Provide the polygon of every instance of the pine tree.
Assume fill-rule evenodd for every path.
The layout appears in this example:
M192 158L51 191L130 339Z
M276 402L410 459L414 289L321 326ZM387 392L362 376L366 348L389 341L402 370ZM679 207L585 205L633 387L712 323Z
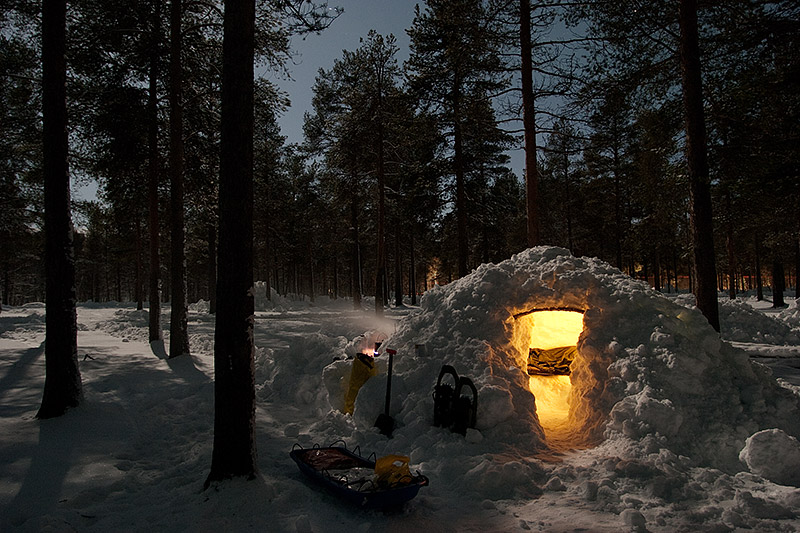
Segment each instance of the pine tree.
M49 418L62 415L67 409L78 406L82 398L82 384L77 359L77 325L73 236L70 208L69 175L67 159L68 149L66 89L66 0L54 0L43 3L42 19L43 153L43 169L45 178L46 288L46 336L45 340L46 376L42 402L37 418Z
M441 125L452 139L451 167L455 182L453 200L456 221L457 249L457 270L459 277L468 274L469 240L467 229L468 213L466 190L466 169L464 159L464 127L465 113L471 99L483 99L503 86L502 66L497 55L498 50L497 33L480 0L429 0L423 13L417 5L413 26L408 30L411 40L411 55L406 66L409 72L411 90L419 97L421 106L437 113Z
M215 388L214 442L211 469L205 485L235 476L255 477L257 472L255 432L255 393L253 327L254 304L253 295L253 116L253 77L255 2L225 1L220 172L217 308L214 346Z

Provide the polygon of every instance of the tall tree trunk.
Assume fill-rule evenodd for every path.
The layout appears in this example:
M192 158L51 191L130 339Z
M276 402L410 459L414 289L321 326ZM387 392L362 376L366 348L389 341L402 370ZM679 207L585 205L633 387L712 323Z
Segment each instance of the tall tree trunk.
M462 147L462 131L460 106L461 102L460 93L461 89L459 80L455 79L453 92L454 130L454 168L456 180L456 198L455 207L457 222L457 260L458 278L468 275L468 248L467 225L467 216L465 182Z
M795 238L794 243L794 252L795 274L795 299L800 298L800 238Z
M415 244L413 226L410 235L410 257L409 278L409 282L411 305L416 305L417 303L416 271L415 248Z
M385 178L384 161L383 130L382 117L378 116L378 123L377 149L378 209L377 238L376 276L375 307L376 316L383 316L386 301L384 287L386 275L385 223ZM382 112L379 104L378 113Z
M315 302L315 286L316 278L313 258L314 256L312 250L312 239L310 234L306 240L307 248L307 252L309 271L309 290L310 302Z
M143 252L142 225L140 217L137 216L136 221L136 263L135 278L134 297L137 303L137 310L142 310L143 308L142 273L143 269Z
M214 440L211 470L205 484L237 476L255 477L257 473L255 427L255 394L253 324L254 307L253 288L253 180L254 90L253 77L255 6L254 0L226 0L224 13L222 101L220 157L218 281L214 356L215 386Z
M158 355L163 354L163 334L161 324L160 265L159 246L160 235L159 220L159 197L158 188L159 184L158 111L157 79L158 67L158 47L160 40L160 1L156 0L153 9L153 18L151 26L151 34L148 83L148 199L149 259L150 270L149 275L149 340L154 351Z
M170 136L171 240L171 309L169 358L189 354L187 289L186 278L184 211L184 183L183 179L184 161L182 92L182 64L181 60L182 46L181 26L182 14L182 0L171 0L170 25Z
M395 281L394 285L395 293L395 306L399 307L403 305L402 278L402 261L400 251L400 239L399 222L395 227L394 239L395 271Z
M654 283L654 289L659 292L663 291L662 290L661 277L661 266L660 253L656 250L654 252L653 261Z
M777 258L773 260L772 275L773 308L785 307L784 297L785 283L785 276L783 264L781 260Z
M736 260L733 228L731 219L732 215L730 211L730 206L728 203L728 209L726 227L726 249L728 260L728 286L729 298L733 301L736 297L736 267L735 269ZM728 202L730 200L728 196Z
M46 327L45 358L46 377L41 405L36 417L42 419L60 416L68 409L79 405L82 399L82 383L77 358L77 326L73 237L70 208L66 90L66 0L50 0L43 2L42 13L43 163L45 206Z
M3 266L3 293L1 298L0 296L0 312L3 305L10 305L10 298L11 282L9 268L8 263L4 261Z
M680 0L679 18L680 30L680 47L684 110L685 114L688 175L690 186L690 224L692 229L695 277L696 275L695 294L697 306L715 330L720 331L719 315L716 286L716 268L713 232L713 222L703 105L700 54L697 21L697 0Z
M620 165L619 148L615 142L613 148L613 163L614 197L615 241L615 247L617 267L622 270L622 199L620 171Z
M761 246L760 237L757 233L755 236L755 257L756 283L757 301L763 301L763 282L761 268Z
M520 25L521 78L525 165L526 216L527 222L527 243L530 248L539 244L540 236L538 217L538 176L536 130L535 117L535 102L533 90L532 50L531 39L531 11L530 0L520 0Z
M361 263L358 216L358 203L353 195L350 206L351 210L351 229L353 245L352 250L352 289L353 307L357 310L361 310L361 295L362 291L361 274Z
M217 236L215 224L211 223L208 226L208 256L209 254L207 269L208 296L209 300L209 314L216 314L216 295L217 273Z
M332 295L332 299L337 300L339 296L339 281L338 276L339 278L338 267L338 256L335 256L333 264Z

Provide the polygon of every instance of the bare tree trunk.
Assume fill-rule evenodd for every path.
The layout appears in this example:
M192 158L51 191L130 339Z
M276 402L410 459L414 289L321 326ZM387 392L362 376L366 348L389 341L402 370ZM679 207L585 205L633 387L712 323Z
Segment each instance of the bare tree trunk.
M254 301L252 292L253 282L253 179L254 91L253 78L255 1L226 0L224 15L223 62L219 202L219 240L217 306L214 355L215 387L214 439L211 470L206 482L206 487L212 482L238 476L254 479L257 474L255 428L255 392L253 327Z
M315 289L316 275L314 266L311 237L310 234L306 241L307 247L307 252L309 271L309 290L310 302L315 302Z
M378 203L377 240L376 273L375 308L376 316L383 316L386 301L384 287L386 275L385 223L385 186L384 163L383 130L382 117L378 117L377 155ZM379 105L379 113L381 112Z
M794 252L795 274L795 299L798 299L800 296L800 239L795 238L794 245Z
M728 260L728 281L729 285L728 290L730 299L733 300L736 298L736 272L735 263L736 259L734 241L734 235L731 222L728 220L726 228L726 249Z
M453 97L454 123L454 167L456 179L456 199L455 206L457 222L457 258L458 278L468 275L468 248L466 194L465 189L465 178L463 165L462 132L460 109L461 101L459 80L455 80L454 85Z
M362 290L361 275L361 266L360 247L358 217L358 206L355 198L351 198L351 228L353 244L352 255L352 289L353 305L354 309L361 310L361 294Z
M409 282L411 305L416 305L417 303L416 271L415 246L413 227L413 225L410 236L410 257L409 278Z
M163 334L161 325L159 231L159 206L158 187L159 183L158 114L157 76L158 68L158 48L160 28L160 1L155 1L153 14L148 85L148 217L150 266L149 279L149 340L152 346L153 342L160 344L156 351L163 353Z
M695 277L696 275L695 294L697 306L715 330L720 331L719 315L716 286L716 266L713 233L713 219L710 189L702 90L701 69L697 20L697 0L681 0L679 13L681 66L686 132L688 175L690 186L690 223L692 230Z
M619 148L615 141L613 149L613 164L614 196L615 194L614 205L615 235L615 247L617 268L622 269L622 201L621 182L619 169L620 165Z
M394 240L395 244L394 248L395 262L395 281L394 285L395 293L395 306L399 307L403 305L402 280L402 261L400 251L400 237L399 224L396 224L395 229Z
M527 222L527 242L529 247L538 246L540 238L538 218L538 176L536 130L535 119L535 103L533 89L531 30L531 11L530 0L520 0L520 40L521 62L521 79L525 161L526 214Z
M784 300L785 280L785 276L783 264L777 257L773 262L772 277L773 309L783 307L786 305Z
M66 0L51 0L43 3L42 10L43 163L45 207L46 329L45 356L46 376L41 406L36 416L41 419L61 416L68 409L79 405L82 400L82 383L77 358L77 325L75 283L75 269L70 202L66 92Z
M216 314L216 296L217 274L217 245L216 241L217 237L216 226L212 223L208 225L208 253L209 255L207 269L208 294L209 302L209 314Z
M755 234L755 266L756 274L755 272L756 282L757 301L763 301L763 282L761 268L761 246L759 234Z
M141 220L137 215L136 224L136 259L135 278L134 297L137 303L137 310L142 310L143 308L142 273L143 267L143 252L142 225Z
M189 354L187 293L186 278L184 211L184 183L183 179L184 161L182 92L182 65L181 61L182 45L181 29L182 9L182 0L171 0L170 25L170 171L171 205L171 309L169 358Z

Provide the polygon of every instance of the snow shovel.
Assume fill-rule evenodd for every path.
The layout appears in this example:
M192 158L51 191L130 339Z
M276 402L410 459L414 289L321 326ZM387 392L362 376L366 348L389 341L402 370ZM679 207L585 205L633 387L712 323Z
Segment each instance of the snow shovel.
M387 349L386 351L389 356L387 374L387 380L385 406L385 412L379 415L374 425L378 428L381 434L391 438L395 423L394 419L390 415L391 381L392 377L393 357L396 351L392 349Z

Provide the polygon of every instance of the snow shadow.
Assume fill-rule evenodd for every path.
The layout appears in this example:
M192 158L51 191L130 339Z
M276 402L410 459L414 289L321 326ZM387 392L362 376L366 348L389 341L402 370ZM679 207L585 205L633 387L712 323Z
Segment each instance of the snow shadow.
M24 387L24 381L33 364L41 357L44 352L44 341L38 347L34 347L24 351L19 359L10 365L0 379L0 417L13 417L20 416L23 412L27 411L29 406L20 404L19 398L9 397L13 389ZM6 357L1 357L2 360L6 360Z
M71 464L70 458L74 444L73 440L64 438L64 427L75 420L69 414L59 418L39 421L39 431L38 442L32 452L30 466L19 491L3 513L0 529L7 531L25 524L30 518L50 514L56 507L61 497L63 483Z

